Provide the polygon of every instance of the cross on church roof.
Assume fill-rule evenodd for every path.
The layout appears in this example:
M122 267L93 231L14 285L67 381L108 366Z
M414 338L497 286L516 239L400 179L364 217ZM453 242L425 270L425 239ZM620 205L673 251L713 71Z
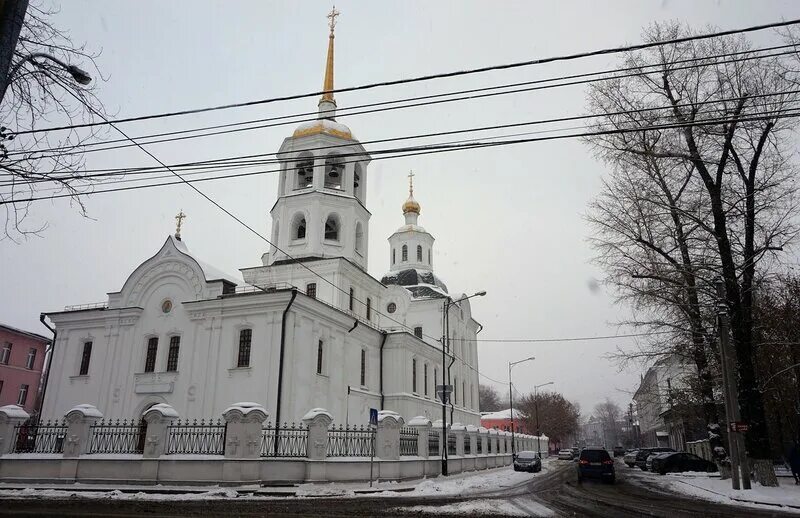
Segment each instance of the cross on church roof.
M187 217L186 214L181 209L179 213L175 216L176 222L176 229L175 238L180 240L181 238L180 231L181 233L182 221Z
M412 169L409 174L408 176L409 180L409 192L413 197L413 177L415 176Z
M329 20L329 25L331 34L333 34L336 23L336 19L340 14L340 12L335 10L335 5L334 5L330 13L326 16Z

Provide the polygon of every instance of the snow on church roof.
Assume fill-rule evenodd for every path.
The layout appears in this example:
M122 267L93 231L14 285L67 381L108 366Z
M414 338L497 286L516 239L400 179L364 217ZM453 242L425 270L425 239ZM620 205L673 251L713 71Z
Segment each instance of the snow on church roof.
M207 282L222 280L238 285L243 283L242 279L240 279L221 270L199 259L190 252L184 242L171 234L169 238L177 249L184 254L196 261L203 271L205 278Z
M447 287L432 271L421 269L410 268L401 271L387 273L380 281L386 285L397 285L402 286L411 292L414 298L435 298L447 296Z

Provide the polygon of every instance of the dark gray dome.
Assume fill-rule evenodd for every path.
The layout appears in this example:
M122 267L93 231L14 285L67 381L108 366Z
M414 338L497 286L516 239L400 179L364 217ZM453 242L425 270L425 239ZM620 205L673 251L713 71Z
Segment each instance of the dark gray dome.
M426 284L436 286L442 289L445 293L448 292L446 285L431 271L411 268L397 272L393 272L385 275L380 281L386 285L398 285L408 287L422 285Z

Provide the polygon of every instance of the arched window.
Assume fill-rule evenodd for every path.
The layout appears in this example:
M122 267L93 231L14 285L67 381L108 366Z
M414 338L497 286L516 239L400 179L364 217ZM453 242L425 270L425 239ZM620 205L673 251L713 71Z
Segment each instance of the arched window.
M423 256L422 247L421 245L417 245L417 262L422 262L423 260Z
M293 218L292 222L291 239L296 240L305 239L307 230L306 220L304 214L298 213Z
M250 359L252 336L252 329L247 328L245 329L241 329L239 335L239 342L237 358L237 368L243 368L250 367Z
M430 266L431 262L431 249L428 249L428 263Z
M362 225L359 221L356 225L355 234L355 250L361 254L363 247L363 229Z
M365 388L366 385L366 356L367 354L366 349L362 349L361 352L360 375L360 385Z
M462 381L462 400L461 402L462 406L466 406L466 402L465 398L466 394L466 386L465 382Z
M325 225L325 236L324 236L326 240L339 241L339 220L334 216L332 215L327 218Z
M413 360L412 358L412 392L415 393L417 392L417 361L415 357Z
M325 188L342 190L342 180L344 172L344 164L341 158L335 154L331 154L326 157L325 164L325 169L324 186Z
M362 182L361 183L362 173L362 169L361 165L357 163L354 167L353 186L353 192L354 196L360 200L362 200L362 194L363 190L361 186Z
M408 249L407 245L403 244L402 247L401 259L403 262L407 262L408 260Z
M426 362L423 366L423 372L424 396L428 396L429 392L428 377L428 365Z
M392 251L392 264L396 264L396 249L393 248Z
M314 186L313 185L314 156L307 152L306 152L300 154L294 166L296 180L294 186L295 189L302 189Z

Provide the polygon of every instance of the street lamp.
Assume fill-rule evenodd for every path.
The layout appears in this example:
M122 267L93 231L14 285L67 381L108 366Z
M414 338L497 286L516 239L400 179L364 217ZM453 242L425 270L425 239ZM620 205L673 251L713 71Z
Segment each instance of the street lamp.
M37 58L47 59L54 62L70 74L75 81L84 86L89 84L92 80L91 76L86 72L80 68L74 65L70 65L49 54L41 52L34 52L24 57L11 69L6 77L2 79L2 84L0 92L0 102L3 99L7 88L10 83L12 78L24 63L30 62L37 66L40 66L36 61Z
M530 357L525 359L514 362L509 362L509 385L510 407L510 412L512 440L512 458L514 458L516 454L515 443L514 416L513 411L513 404L512 381L512 367L518 364L529 361L535 360L535 357Z
M451 306L465 300L478 296L485 296L487 291L479 291L472 295L463 297L454 301L449 296L444 300L443 314L443 334L441 342L442 354L442 394L441 398L442 402L442 442L441 446L442 456L441 474L447 476L448 474L448 465L447 451L448 447L447 438L447 406L446 402L449 397L449 392L446 391L447 384L445 379L446 373L450 371L446 366L446 351L449 350L449 310ZM450 380L448 375L447 380Z
M538 404L538 389L545 386L554 384L554 382L553 381L534 386L535 413L537 433L537 450L539 458L541 458L541 454L540 441L541 433L539 421Z

